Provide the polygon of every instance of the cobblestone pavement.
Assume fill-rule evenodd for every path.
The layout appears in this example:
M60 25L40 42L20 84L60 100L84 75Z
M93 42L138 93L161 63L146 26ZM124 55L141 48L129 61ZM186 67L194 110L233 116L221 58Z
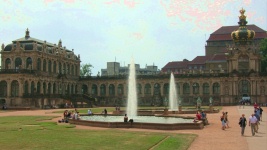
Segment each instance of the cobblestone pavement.
M204 130L174 130L170 131L139 129L134 129L130 128L124 129L115 129L117 130L121 130L141 132L145 131L150 132L157 132L184 133L197 134L198 136L188 149L191 150L267 150L267 107L262 107L264 111L263 112L263 120L259 126L259 133L252 137L251 131L249 126L247 126L245 132L244 136L241 136L241 130L238 124L238 121L242 113L245 113L247 120L253 111L253 106L245 106L245 108L239 108L239 106L226 106L218 113L208 114L208 120L210 125L205 126ZM12 111L0 112L0 116L9 116L32 115L58 116L51 121L56 121L62 118L61 114L51 113L56 110L31 110L27 111ZM230 128L223 130L221 128L220 118L222 111L228 112L229 124ZM81 126L77 125L76 127L77 129L96 130L109 130L104 128ZM191 116L186 114L183 116ZM190 115L194 117L194 114Z

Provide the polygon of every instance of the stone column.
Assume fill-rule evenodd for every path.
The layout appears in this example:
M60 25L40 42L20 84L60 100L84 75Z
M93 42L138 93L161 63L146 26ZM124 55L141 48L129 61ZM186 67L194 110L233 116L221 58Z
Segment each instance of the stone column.
M141 91L142 93L142 97L146 96L145 95L145 84L143 84L145 83L141 84L142 88Z
M109 92L110 94L109 88L109 84L107 84L106 89L106 96L110 96L110 95Z
M154 92L154 83L153 82L149 85L151 85L151 95L153 98Z
M160 89L161 95L165 96L166 98L166 95L164 93L164 83L161 83L160 85ZM170 86L170 85L169 84L169 86Z
M100 96L101 90L100 86L101 88L101 83L97 85L97 96Z
M19 91L18 96L21 97L23 96L24 90L23 92L24 86L24 82L23 84L24 79L19 79L18 84L19 82Z
M11 97L11 82L9 78L7 81L7 97Z

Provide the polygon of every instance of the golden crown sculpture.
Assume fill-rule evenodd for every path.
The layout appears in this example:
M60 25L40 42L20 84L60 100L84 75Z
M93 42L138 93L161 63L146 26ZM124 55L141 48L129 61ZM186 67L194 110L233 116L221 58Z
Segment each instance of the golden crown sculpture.
M251 44L251 43L255 36L255 31L251 30L248 30L246 25L247 23L246 18L245 14L244 16L245 11L243 8L239 11L241 15L240 17L239 15L239 23L238 21L239 26L238 30L232 32L231 35L231 36L235 43L244 45L245 44Z

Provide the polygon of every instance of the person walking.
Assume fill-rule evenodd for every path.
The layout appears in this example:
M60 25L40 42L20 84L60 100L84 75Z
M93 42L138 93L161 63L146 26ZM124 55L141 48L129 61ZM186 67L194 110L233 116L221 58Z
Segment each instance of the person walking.
M222 125L222 130L225 130L226 127L225 114L226 113L222 112L222 116L220 118Z
M262 116L263 108L262 110L261 106L259 106L260 116L260 121L262 121Z
M255 127L257 123L258 120L257 119L253 113L249 118L249 126L251 126L252 137L253 136L255 135Z
M239 120L239 124L241 128L241 134L243 137L245 129L247 122L246 117L245 119L245 114L242 114L242 115Z

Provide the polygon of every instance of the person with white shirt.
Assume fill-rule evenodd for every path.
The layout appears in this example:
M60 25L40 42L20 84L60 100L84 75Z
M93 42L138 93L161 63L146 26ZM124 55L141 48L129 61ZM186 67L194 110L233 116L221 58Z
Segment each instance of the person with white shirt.
M255 135L255 130L256 132L255 127L256 125L258 120L257 119L253 113L249 118L249 126L251 126L252 137L253 136Z

